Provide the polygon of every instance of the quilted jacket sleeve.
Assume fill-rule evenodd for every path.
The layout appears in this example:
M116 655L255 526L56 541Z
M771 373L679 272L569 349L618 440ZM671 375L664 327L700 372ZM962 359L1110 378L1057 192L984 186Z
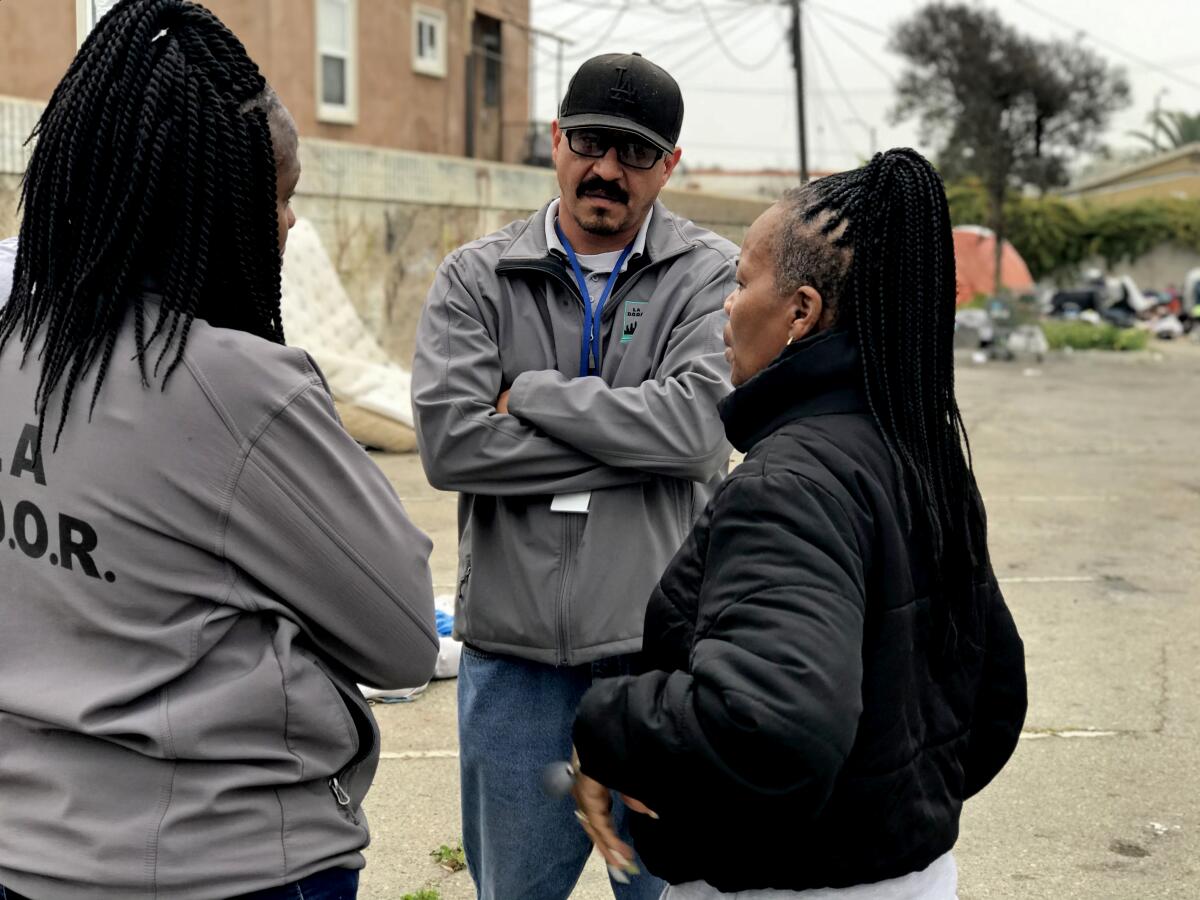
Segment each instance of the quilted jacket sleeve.
M998 774L1015 750L1027 709L1027 687L1023 645L1012 616L993 577L989 599L983 669L972 722L970 739L965 762L965 794L969 797L979 792Z
M865 569L856 529L840 503L824 489L795 474L735 476L723 486L714 502L690 671L658 672L596 683L582 701L573 733L584 772L610 786L639 799L663 815L691 814L715 796L776 795L786 793L802 798L810 816L819 813L854 742L860 712L861 656L865 602ZM714 621L706 622L706 610L719 610Z

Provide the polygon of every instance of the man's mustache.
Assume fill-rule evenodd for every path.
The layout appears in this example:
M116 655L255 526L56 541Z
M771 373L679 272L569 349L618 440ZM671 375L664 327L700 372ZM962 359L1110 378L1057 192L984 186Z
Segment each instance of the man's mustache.
M577 189L577 197L582 198L585 194L594 193L614 201L622 203L628 203L628 195L617 183L594 177L581 183Z

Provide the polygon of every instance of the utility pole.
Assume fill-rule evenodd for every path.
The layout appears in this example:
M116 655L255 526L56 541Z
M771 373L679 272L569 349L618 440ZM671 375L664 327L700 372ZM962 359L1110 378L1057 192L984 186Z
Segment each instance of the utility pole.
M1168 88L1164 87L1159 90L1155 96L1154 105L1152 116L1152 126L1151 137L1156 149L1158 148L1157 141L1158 136L1161 126L1161 120L1160 107L1163 96L1170 92Z
M573 43L573 41L568 41L556 36L557 41L556 72L555 118L558 119L559 107L563 99L564 46L568 43Z
M802 0L791 0L792 14L792 33L793 55L795 71L799 159L799 177L802 185L808 182L809 176L807 156L803 60L802 15Z

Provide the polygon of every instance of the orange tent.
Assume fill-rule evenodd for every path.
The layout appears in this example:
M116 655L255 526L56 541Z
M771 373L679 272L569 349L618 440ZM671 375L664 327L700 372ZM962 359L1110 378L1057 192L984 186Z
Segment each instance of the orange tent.
M954 227L953 236L957 273L957 301L959 305L968 302L980 293L990 295L994 288L995 258L995 236L991 230L980 226L968 225ZM1016 293L1033 289L1034 282L1027 265L1011 243L1005 240L1001 257L1001 284Z

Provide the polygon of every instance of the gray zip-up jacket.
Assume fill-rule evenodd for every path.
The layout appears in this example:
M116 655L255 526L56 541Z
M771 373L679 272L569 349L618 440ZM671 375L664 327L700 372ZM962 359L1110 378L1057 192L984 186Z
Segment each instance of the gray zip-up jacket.
M643 254L631 261L602 310L601 377L579 377L584 301L561 254L547 249L546 209L453 252L441 265L422 314L413 369L414 411L422 460L433 487L459 492L459 575L455 635L478 648L553 664L576 664L640 649L645 604L657 580L726 470L730 451L715 405L730 389L722 339L724 299L732 288L737 246L655 205ZM587 515L551 511L554 494L591 491ZM496 413L496 400L508 388L508 415Z
M21 368L21 344L14 338L0 357L0 884L39 900L213 900L280 885L333 866L360 868L369 833L360 806L378 763L378 731L355 681L390 687L418 685L430 678L437 652L427 538L410 522L385 477L341 427L322 378L305 352L195 321L183 362L164 387L142 388L135 363L132 325L120 337L91 422L87 414L95 374L79 384L57 452L51 452L58 406L52 405L42 455L35 453L37 349Z

